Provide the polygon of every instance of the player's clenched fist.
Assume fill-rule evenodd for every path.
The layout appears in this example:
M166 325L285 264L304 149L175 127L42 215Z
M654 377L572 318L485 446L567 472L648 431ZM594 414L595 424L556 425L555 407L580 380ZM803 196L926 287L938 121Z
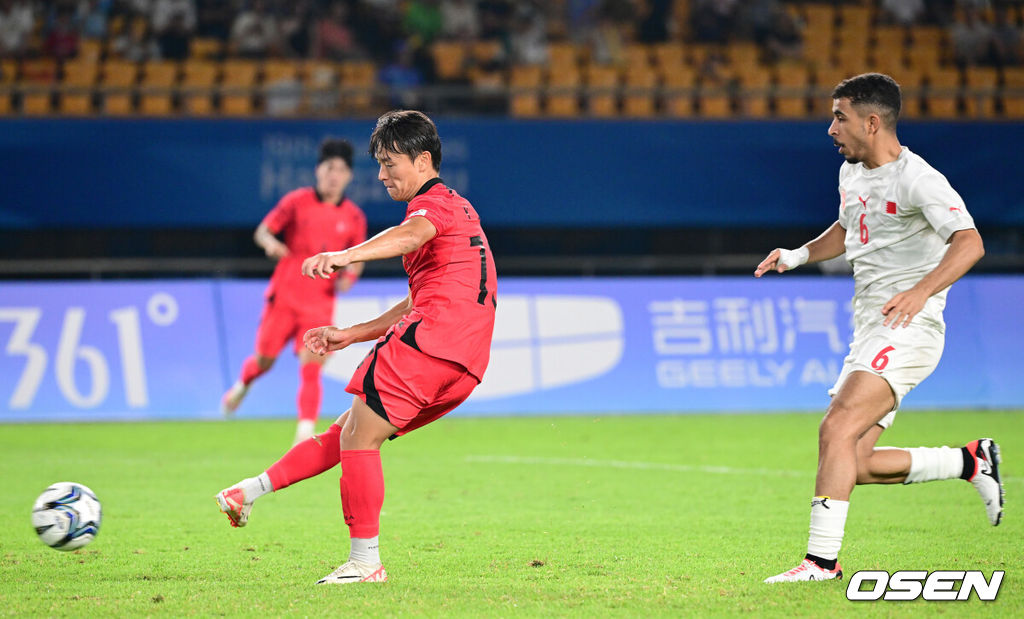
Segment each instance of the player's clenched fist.
M303 275L314 279L318 277L325 279L329 277L334 271L348 266L351 262L350 256L347 251L340 251L338 252L323 252L306 259L303 263L301 270Z

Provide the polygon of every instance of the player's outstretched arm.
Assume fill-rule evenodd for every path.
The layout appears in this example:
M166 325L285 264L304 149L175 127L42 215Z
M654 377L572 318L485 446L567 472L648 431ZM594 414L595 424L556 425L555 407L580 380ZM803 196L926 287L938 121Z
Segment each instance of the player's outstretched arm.
M412 309L411 294L384 313L373 320L344 328L329 326L318 327L307 331L303 337L304 344L313 354L323 355L327 353L342 349L356 342L369 341L379 338L393 325Z
M793 250L778 248L774 249L757 267L754 273L755 277L760 277L765 273L772 270L782 273L795 268L803 264L817 262L830 259L841 255L845 250L845 229L836 221L820 235L800 248Z
M886 317L883 324L895 328L899 326L907 327L915 315L923 308L929 297L947 288L969 271L985 254L982 238L976 229L966 229L953 232L948 242L950 246L945 255L936 267L910 289L896 295L883 306L882 312Z
M436 236L437 231L434 225L424 217L416 216L408 219L401 224L385 230L363 243L339 252L324 252L306 259L302 266L302 274L311 278L327 278L335 271L354 263L365 262L402 256L417 250Z

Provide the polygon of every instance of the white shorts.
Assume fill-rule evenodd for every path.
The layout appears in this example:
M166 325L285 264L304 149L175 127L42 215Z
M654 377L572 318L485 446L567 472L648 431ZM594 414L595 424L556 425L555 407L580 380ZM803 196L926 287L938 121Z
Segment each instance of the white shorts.
M944 346L944 334L931 326L920 326L912 323L909 327L892 329L879 321L867 327L856 329L849 354L845 359L842 370L835 384L828 392L830 396L835 396L849 375L855 371L867 371L883 378L889 385L895 397L894 408L877 423L884 428L890 427L905 395L933 372L939 362Z

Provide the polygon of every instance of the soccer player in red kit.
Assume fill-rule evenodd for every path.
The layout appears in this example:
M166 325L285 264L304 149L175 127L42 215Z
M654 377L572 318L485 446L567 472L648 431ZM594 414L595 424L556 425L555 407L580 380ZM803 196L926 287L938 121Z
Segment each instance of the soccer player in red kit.
M387 576L380 560L378 545L379 519L384 497L384 483L379 449L385 440L405 434L439 418L464 401L480 381L488 364L496 305L496 271L489 246L474 206L440 180L441 144L433 121L418 111L392 111L381 116L371 137L369 151L380 164L379 177L393 200L408 202L404 221L366 242L343 251L319 253L302 262L302 274L321 279L353 264L400 256L409 277L409 296L374 320L345 328L326 326L309 330L304 338L307 349L321 355L361 341L376 340L376 345L360 364L346 389L355 395L352 405L327 431L297 445L261 475L241 481L217 494L217 501L234 526L245 526L255 498L326 471L340 462L342 466L340 485L343 512L351 540L349 560L317 583L340 584L386 581Z
M362 264L355 264L326 279L312 280L302 277L300 270L302 260L312 254L354 246L366 240L367 224L363 211L344 194L352 178L353 149L348 141L328 138L321 143L315 173L317 186L300 188L286 194L261 222L254 235L255 241L269 257L278 261L265 295L266 302L256 337L255 353L245 360L238 380L222 397L222 413L231 416L239 406L253 381L272 367L278 355L290 339L294 339L294 348L299 357L300 381L297 398L298 418L295 443L313 436L321 402L321 368L327 357L310 352L303 346L302 336L308 329L332 322L336 291L347 292L362 272Z

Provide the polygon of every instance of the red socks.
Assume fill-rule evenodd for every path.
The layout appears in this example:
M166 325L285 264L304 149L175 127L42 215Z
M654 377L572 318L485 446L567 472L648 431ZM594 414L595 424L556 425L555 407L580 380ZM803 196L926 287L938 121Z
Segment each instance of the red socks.
M384 498L384 481L379 450L341 450L342 475L340 482L340 489L345 522L350 528L350 538L371 538L379 535L379 520Z
M240 377L240 381L245 385L249 385L254 379L266 372L266 370L261 369L256 359L255 355L250 355L243 363Z
M300 384L298 392L298 420L307 420L315 422L318 418L321 403L322 391L322 386L320 381L321 365L315 362L310 362L301 366L300 373Z
M315 476L332 468L340 462L340 439L341 427L333 423L327 431L297 444L266 471L274 490L278 491L296 482Z

